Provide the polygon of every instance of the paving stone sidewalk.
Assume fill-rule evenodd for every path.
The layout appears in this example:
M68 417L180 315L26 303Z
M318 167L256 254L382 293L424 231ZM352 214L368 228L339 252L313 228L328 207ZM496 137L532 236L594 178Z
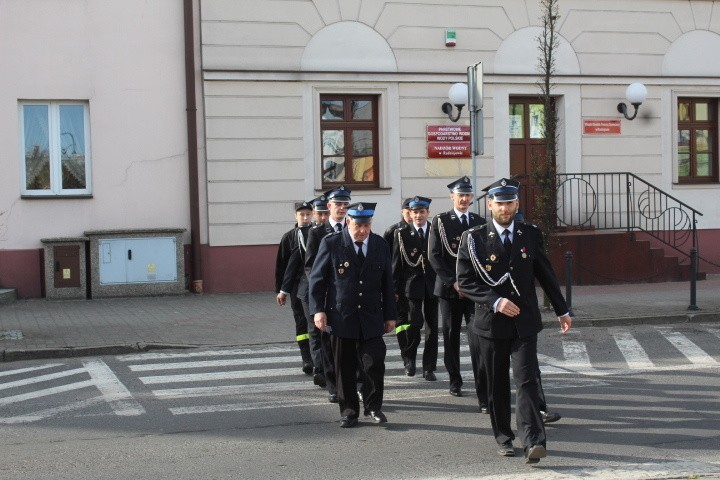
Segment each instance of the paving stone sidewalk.
M24 359L64 357L100 354L114 354L161 348L189 348L203 346L235 346L293 342L295 334L290 306L280 307L275 302L275 295L270 292L237 294L210 294L155 297L79 300L20 300L8 305L0 305L0 358L5 361ZM576 328L644 323L720 322L720 275L708 275L707 280L697 282L696 311L688 310L690 303L690 282L674 283L572 287L572 302ZM544 321L548 327L556 327L557 321L552 313L544 313Z

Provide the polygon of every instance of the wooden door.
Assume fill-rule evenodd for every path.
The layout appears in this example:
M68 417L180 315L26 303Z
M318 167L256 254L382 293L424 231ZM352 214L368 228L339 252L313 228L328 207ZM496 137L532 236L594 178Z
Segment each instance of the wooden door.
M533 222L534 187L531 176L533 164L538 163L543 164L546 160L546 142L543 131L544 109L541 99L534 97L511 97L509 102L510 172L511 177L515 177L521 184L519 196L520 200L520 211L524 216L526 221Z

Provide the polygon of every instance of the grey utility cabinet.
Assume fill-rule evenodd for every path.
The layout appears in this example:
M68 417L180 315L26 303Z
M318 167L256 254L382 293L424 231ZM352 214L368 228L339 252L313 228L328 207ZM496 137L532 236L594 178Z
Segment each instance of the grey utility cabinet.
M182 235L184 229L147 229L143 230L110 230L84 232L90 238L91 294L93 298L103 297L178 294L185 292L184 261Z

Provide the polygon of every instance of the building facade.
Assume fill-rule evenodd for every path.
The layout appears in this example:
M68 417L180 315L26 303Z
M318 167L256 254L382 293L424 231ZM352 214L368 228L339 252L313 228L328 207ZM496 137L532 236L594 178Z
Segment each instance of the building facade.
M190 197L199 202L198 245L199 267L192 275L209 292L272 290L275 252L281 235L292 226L293 202L312 198L340 183L352 187L354 200L377 202L376 231L396 222L402 198L418 194L433 198L432 214L451 208L445 184L473 171L479 188L499 177L528 173L539 138L539 48L543 11L538 0L405 1L357 0L194 0L194 59L198 96L199 191L189 196L182 4L168 0L104 2L102 6L69 0L35 2L0 0L0 47L6 73L0 79L1 133L6 152L0 191L0 287L39 283L40 237L76 236L86 230L105 228L190 227ZM697 211L702 270L720 272L720 185L718 181L718 127L720 88L720 7L712 0L652 0L644 2L560 0L553 95L560 124L556 169L562 173L630 172ZM469 124L466 109L455 124L440 110L453 83L466 81L466 67L480 62L483 67L483 153L474 159L442 153L443 146L429 146L429 130ZM43 107L58 140L48 140L47 149L57 171L48 181L38 173L29 132L42 130ZM645 84L648 93L634 120L628 120L616 109L631 82ZM67 192L54 190L58 177L75 183ZM78 164L84 165L85 185L75 177ZM78 155L79 131L83 130L84 160ZM38 296L34 286L24 296ZM38 185L49 192L33 194Z

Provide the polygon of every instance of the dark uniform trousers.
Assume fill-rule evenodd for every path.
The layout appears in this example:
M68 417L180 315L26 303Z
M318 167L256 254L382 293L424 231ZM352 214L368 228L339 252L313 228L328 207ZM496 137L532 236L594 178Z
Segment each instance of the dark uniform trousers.
M436 371L438 351L438 301L433 292L436 276L435 272L427 259L428 245L427 237L422 238L413 224L396 228L393 243L393 277L396 294L407 299L409 320L395 328L403 360L415 361L422 336L421 331L425 324L425 343L422 361L422 371ZM422 232L429 236L429 228L425 227Z
M401 352L407 349L408 338L405 332L409 327L409 301L403 292L398 294L397 305L398 317L395 331L399 347ZM388 244L391 252L393 251L395 234L396 230L403 227L408 224L403 220L401 220L397 223L392 225L384 232L383 237ZM403 359L405 359L403 353Z
M537 335L543 328L535 286L537 282L542 286L558 316L567 312L567 306L559 289L555 275L544 251L542 235L536 227L516 221L510 253L505 253L500 237L493 224L471 229L463 235L458 255L457 276L461 290L476 303L476 318L470 333L479 343L488 378L489 409L494 435L499 445L514 438L511 426L511 401L509 371L511 359L516 390L516 421L518 434L524 447L547 444L540 411L544 409L537 356ZM520 307L520 313L513 318L494 311L495 303L502 298L508 298ZM488 283L499 281L511 274L512 283L509 278L491 287Z
M331 345L331 337L329 333L321 331L315 327L313 315L310 312L309 301L306 300L305 309L307 316L308 329L311 331L311 352L314 356L313 361L318 357L322 366L321 371L324 373L328 394L337 394L336 374ZM328 221L323 224L314 226L308 231L307 250L304 262L304 267L306 275L306 286L309 279L307 278L314 263L317 255L322 238L328 234L335 232Z
M391 258L388 246L379 235L371 233L368 239L367 255L364 260L359 259L349 233L345 231L323 238L309 277L310 313L324 312L327 316L328 329L331 333L330 344L336 371L339 404L342 416L359 417L358 376L362 377L362 387L363 399L368 410L380 410L382 406L386 349L383 337L386 321L395 320L397 314L393 288Z
M330 335L331 348L333 353L334 364L339 366L337 372L337 383L340 387L337 392L341 415L358 418L360 411L359 399L357 393L356 382L359 370L363 371L362 393L365 410L377 411L382 408L384 385L386 346L382 337L377 337L367 340L342 338Z
M444 363L449 375L451 386L462 386L463 382L460 371L460 333L463 317L468 328L474 322L474 305L472 301L459 298L453 286L456 281L456 259L447 249L457 252L462 233L465 229L462 225L454 210L436 215L433 219L429 239L429 259L437 274L434 292L439 298L439 308L442 320L444 347ZM487 405L486 383L487 379L477 341L468 335L468 339L478 401L480 405ZM485 220L474 213L468 212L468 223L470 227L484 224Z

